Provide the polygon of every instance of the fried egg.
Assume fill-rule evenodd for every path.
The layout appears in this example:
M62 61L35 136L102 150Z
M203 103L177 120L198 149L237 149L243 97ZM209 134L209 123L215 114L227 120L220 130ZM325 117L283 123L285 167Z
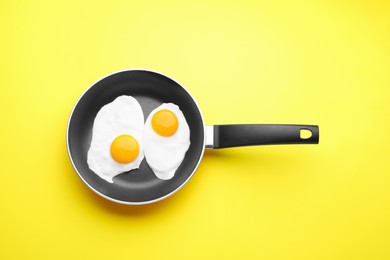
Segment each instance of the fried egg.
M144 157L142 140L144 127L144 116L140 105L136 99L130 96L119 96L114 101L103 106L97 114L94 121L92 132L92 138L90 147L88 151L87 160L89 168L101 178L113 184L113 177L119 174L138 168Z
M182 112L177 105L170 103L165 103L160 106L151 112L146 121L144 129L144 147L145 157L148 164L153 171L157 178L164 180L171 179L182 162L187 151L190 145L190 130L186 120Z

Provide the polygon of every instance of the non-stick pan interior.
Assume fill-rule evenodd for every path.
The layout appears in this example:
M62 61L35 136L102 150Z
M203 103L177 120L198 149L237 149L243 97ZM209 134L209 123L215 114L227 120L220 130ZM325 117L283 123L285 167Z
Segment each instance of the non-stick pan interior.
M75 107L70 119L67 136L69 153L74 166L82 179L96 192L112 200L125 203L145 203L160 199L172 193L182 186L191 176L200 161L204 148L204 126L201 114L197 105L190 95L177 83L168 77L154 72L141 70L129 70L113 74L101 80L91 87L81 98ZM87 163L87 152L90 145L94 118L102 106L113 101L117 97L122 95L130 95L137 99L141 106L146 120L151 111L163 103L173 102L180 107L188 123L190 130L190 138L191 144L182 163L171 180L161 180L156 178L145 159L141 163L140 168L114 177L114 183L109 183L99 177L90 170Z

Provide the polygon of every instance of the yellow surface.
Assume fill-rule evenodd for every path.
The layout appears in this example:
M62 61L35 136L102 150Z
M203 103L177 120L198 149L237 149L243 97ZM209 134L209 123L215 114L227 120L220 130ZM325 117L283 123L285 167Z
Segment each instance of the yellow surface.
M153 2L143 1L0 1L0 102L1 116L0 139L0 171L2 184L0 191L0 259L296 259L390 259L390 162L390 3L386 1L283 1L241 1L157 1ZM74 171L67 157L65 138L66 123L73 105L86 88L99 78L124 68L146 68L163 72L181 82L196 98L208 124L235 123L304 123L320 125L320 144L316 146L282 146L242 148L207 152L196 174L184 188L167 200L149 206L135 207L114 204L96 195L85 186Z

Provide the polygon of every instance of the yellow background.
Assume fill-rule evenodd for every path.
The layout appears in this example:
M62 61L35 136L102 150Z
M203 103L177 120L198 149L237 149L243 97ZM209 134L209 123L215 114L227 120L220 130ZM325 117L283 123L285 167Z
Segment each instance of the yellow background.
M390 136L390 3L386 1L239 1L138 1L0 1L0 106L1 116L0 139L0 172L1 176L0 201L0 259L7 259L322 259L390 259ZM296 123L320 125L320 144L308 146L282 146L241 148L206 152L198 171L185 187L173 196L159 203L138 207L115 204L96 195L85 186L73 169L67 156L65 134L68 117L79 96L96 80L112 72L127 68L146 68L162 72L181 82L195 97L201 108L207 124L240 123Z

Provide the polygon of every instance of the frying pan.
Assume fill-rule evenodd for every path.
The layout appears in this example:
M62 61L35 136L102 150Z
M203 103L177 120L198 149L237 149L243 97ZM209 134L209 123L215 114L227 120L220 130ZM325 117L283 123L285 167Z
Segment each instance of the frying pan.
M268 124L236 125L223 125L205 126L201 111L194 99L183 86L171 78L160 73L148 70L135 69L117 72L104 77L88 88L75 105L69 119L66 139L69 158L75 170L86 185L99 195L112 201L125 204L147 204L161 200L171 195L180 189L192 176L196 170L202 158L205 148L215 149L240 146L284 144L317 144L319 140L319 130L317 125L272 125ZM118 175L113 179L113 183L109 183L99 177L89 169L87 162L87 154L91 141L94 119L101 108L121 95L130 95L137 99L141 106L146 120L152 110L164 103L170 102L179 106L185 117L190 129L190 146L181 164L171 180L161 180L156 177L144 159L139 168L127 173ZM299 134L302 129L311 131L311 137L304 139Z

